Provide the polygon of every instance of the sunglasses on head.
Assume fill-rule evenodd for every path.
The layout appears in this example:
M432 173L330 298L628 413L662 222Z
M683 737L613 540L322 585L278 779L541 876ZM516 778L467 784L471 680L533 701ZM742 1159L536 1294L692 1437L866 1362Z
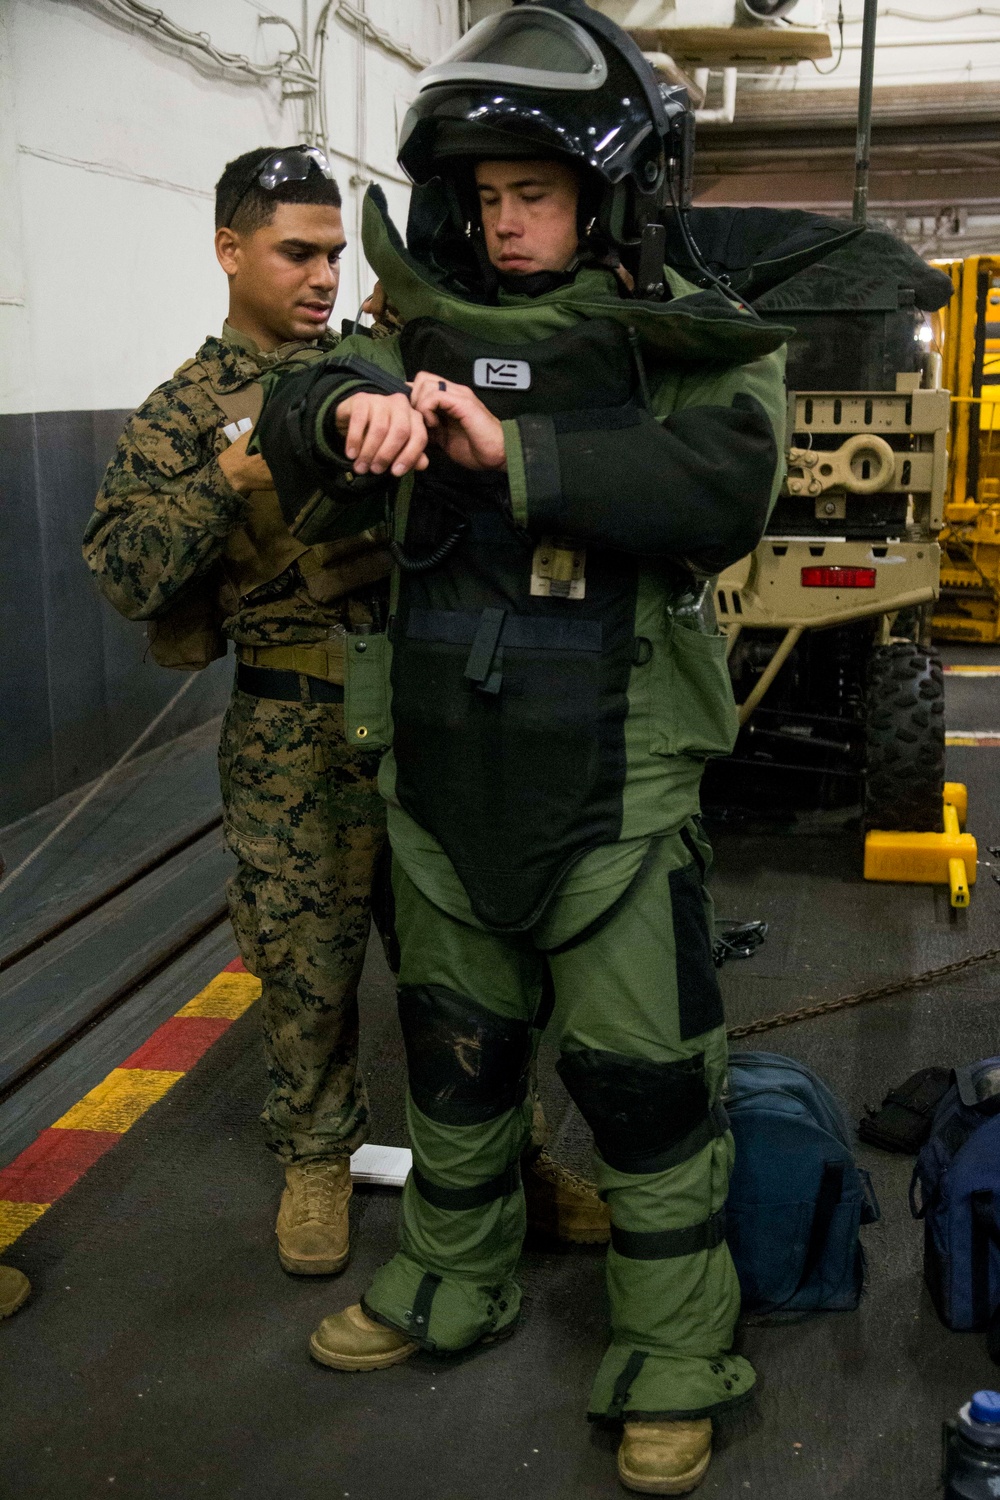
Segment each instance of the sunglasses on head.
M324 153L318 147L302 145L291 148L277 150L266 157L260 165L253 168L235 200L226 220L226 227L230 227L237 212L248 193L255 184L266 192L271 192L288 183L305 181L314 169L331 182L335 180L333 169Z

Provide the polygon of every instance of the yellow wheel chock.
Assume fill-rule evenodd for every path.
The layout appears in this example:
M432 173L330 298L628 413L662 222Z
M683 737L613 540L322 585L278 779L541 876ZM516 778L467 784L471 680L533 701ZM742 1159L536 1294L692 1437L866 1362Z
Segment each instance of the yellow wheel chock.
M960 783L946 783L944 788L943 833L870 831L865 838L864 879L879 881L945 884L949 885L951 906L965 908L970 904L970 888L976 883L978 851L975 836L962 830L967 817L968 789Z

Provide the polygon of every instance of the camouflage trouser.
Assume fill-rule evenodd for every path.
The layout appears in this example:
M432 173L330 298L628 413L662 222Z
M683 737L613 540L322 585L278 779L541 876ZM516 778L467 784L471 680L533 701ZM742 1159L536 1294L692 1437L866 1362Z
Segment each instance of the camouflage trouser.
M230 912L244 964L262 980L261 1019L271 1088L262 1116L271 1149L286 1163L352 1153L367 1134L368 1102L357 1062L358 1032L357 990L369 931L373 869L385 841L383 805L376 789L377 755L360 755L346 748L342 705L293 703L254 697L236 690L225 717L220 746L220 771L227 841L240 862L228 888Z

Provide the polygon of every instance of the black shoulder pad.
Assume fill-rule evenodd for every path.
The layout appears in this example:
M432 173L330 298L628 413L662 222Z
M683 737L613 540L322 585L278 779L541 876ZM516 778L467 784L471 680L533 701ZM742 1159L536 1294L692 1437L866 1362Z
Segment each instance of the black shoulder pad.
M409 396L410 388L405 381L390 374L374 363L358 355L337 356L332 360L325 363L324 368L327 372L334 366L356 376L385 394L401 394Z

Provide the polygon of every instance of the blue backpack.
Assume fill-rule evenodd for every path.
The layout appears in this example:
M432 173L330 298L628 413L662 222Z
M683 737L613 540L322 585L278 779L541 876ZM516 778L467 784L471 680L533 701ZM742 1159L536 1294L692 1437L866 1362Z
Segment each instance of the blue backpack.
M935 1111L930 1138L918 1156L911 1186L911 1207L915 1217L925 1220L924 1277L941 1320L954 1330L990 1329L990 1355L1000 1361L1000 1057L995 1057L955 1070L954 1083Z
M728 1092L725 1101L737 1149L727 1205L727 1238L741 1284L744 1312L764 1314L856 1309L863 1288L865 1263L858 1227L878 1220L879 1208L867 1173L855 1164L851 1128L837 1099L811 1070L791 1058L764 1052L739 1052L730 1055Z

